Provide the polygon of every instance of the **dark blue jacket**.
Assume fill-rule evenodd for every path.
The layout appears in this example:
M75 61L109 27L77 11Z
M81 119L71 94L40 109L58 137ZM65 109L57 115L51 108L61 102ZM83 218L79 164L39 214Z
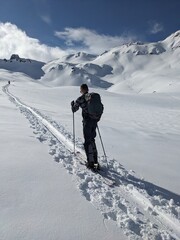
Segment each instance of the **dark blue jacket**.
M84 94L77 99L72 107L72 110L75 112L80 109L79 108L80 106L82 109L82 115L83 119L85 119L89 118L87 103L86 96L87 93Z

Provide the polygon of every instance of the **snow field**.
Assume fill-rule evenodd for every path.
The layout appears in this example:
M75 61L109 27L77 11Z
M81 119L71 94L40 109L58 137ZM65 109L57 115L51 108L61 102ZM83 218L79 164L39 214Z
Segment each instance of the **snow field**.
M67 174L62 165L58 165L55 161L53 163L51 152L57 143L57 139L53 139L51 133L39 122L31 115L27 113L28 119L31 123L29 128L24 114L20 114L18 108L8 100L7 96L2 92L0 92L1 105L0 106L1 112L0 125L1 133L0 144L1 148L0 165L1 165L0 172L0 240L33 240L44 239L48 240L55 239L93 239L119 239L119 235L124 240L128 238L122 234L121 229L117 228L113 222L104 223L103 218L80 194L74 183L72 174ZM56 153L58 158L64 158L63 151L66 155L66 150L63 146L62 151ZM21 113L25 113L21 106L20 108Z
M21 111L24 113L36 130L35 133L42 142L47 140L46 134L50 132L51 136L49 153L53 156L55 161L62 163L69 173L75 175L75 181L83 196L101 211L105 219L110 219L115 221L123 230L126 235L131 239L151 239L152 235L156 239L178 239L179 232L178 228L179 224L178 216L179 212L179 203L178 194L174 202L173 200L165 199L165 190L164 194L158 190L163 190L152 184L151 187L152 192L152 187L156 188L154 191L154 196L148 195L149 187L148 182L138 179L125 169L118 163L114 160L109 161L109 169L110 177L116 181L116 187L111 187L102 182L102 177L89 171L78 162L84 157L82 156L79 160L79 157L73 158L72 153L72 136L61 126L57 127L58 125L56 122L51 120L34 110L21 103L18 99L14 97L5 90L10 95L12 100L17 104L21 106ZM159 198L155 195L156 190L160 193ZM40 130L37 126L37 123L41 125ZM46 127L41 124L46 121ZM62 134L66 140L62 139ZM78 146L82 146L81 142Z
M179 159L180 151L179 144L180 140L179 136L180 132L179 117L180 100L178 102L179 94L149 94L139 95L133 94L121 95L95 89L90 89L90 91L97 91L100 93L105 109L99 126L107 154L111 159L114 158L128 169L132 169L140 176L144 177L155 184L171 191L179 194L179 186L180 176L178 171L179 167ZM29 82L15 82L10 87L12 93L20 97L23 101L41 111L45 115L49 116L58 123L59 119L67 131L72 133L72 113L70 110L70 102L78 97L79 93L79 87L67 87L51 88ZM75 116L76 137L82 142L83 137L82 132L82 123L81 111L78 111ZM102 154L102 148L97 135L96 140L100 157Z

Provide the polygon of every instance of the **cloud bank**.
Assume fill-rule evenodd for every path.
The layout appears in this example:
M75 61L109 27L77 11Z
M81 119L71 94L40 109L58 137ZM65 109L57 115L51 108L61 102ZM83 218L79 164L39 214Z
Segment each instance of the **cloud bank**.
M28 36L25 32L20 29L15 25L9 22L5 23L0 22L0 57L1 59L5 58L9 59L12 54L18 54L20 57L33 59L45 62L58 58L73 52L82 51L90 53L100 54L104 51L131 41L135 41L137 37L131 36L111 36L107 35L99 34L95 31L84 28L65 28L65 30L61 32L55 31L55 36L65 41L66 46L65 50L59 47L51 47L41 43L38 39L32 38ZM42 20L49 24L51 23L51 19L47 16L43 16Z
M58 58L67 54L65 51L58 47L50 47L44 44L40 43L39 39L31 38L24 32L15 25L7 22L8 23L1 23L0 21L0 58L5 58L9 59L10 57L13 53L18 54L22 57L27 58L33 59L45 62L49 61L53 59Z
M85 48L88 52L99 54L114 47L121 45L128 42L135 41L136 37L131 35L127 36L112 36L101 34L99 34L95 31L84 28L65 28L65 30L60 32L58 31L55 32L55 36L59 38L64 40L68 48L69 47L74 47L77 45L75 44L81 45L81 48Z

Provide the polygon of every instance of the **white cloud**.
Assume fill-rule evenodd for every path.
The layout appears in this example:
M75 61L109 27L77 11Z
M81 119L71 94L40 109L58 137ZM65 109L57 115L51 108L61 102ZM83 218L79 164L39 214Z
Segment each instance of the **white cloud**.
M0 59L5 58L9 59L12 54L19 54L20 57L28 58L46 62L54 59L59 58L70 53L78 51L82 51L99 54L113 47L121 45L126 42L128 42L136 40L136 37L132 36L111 36L107 35L99 34L95 31L84 28L67 28L62 32L55 32L55 35L61 39L64 39L67 46L66 51L58 47L51 47L41 43L38 39L32 38L28 36L25 32L20 29L15 25L8 22L4 23L0 22ZM44 21L50 21L48 18Z
M61 32L56 31L54 35L60 38L60 39L64 39L67 46L75 46L75 43L80 44L81 44L81 49L85 47L86 51L99 54L113 47L115 47L123 44L128 42L136 40L136 37L131 35L127 36L112 36L101 34L99 34L95 31L84 28L65 28L65 30Z
M49 25L52 23L51 17L47 15L42 15L40 16L43 21Z
M0 21L0 58L10 58L11 54L19 54L20 56L21 57L33 59L46 62L53 59L58 58L66 54L66 52L60 48L58 47L50 47L44 44L40 43L39 39L31 38L24 32L15 25L7 22L8 23L1 23Z
M162 32L164 29L163 25L161 23L155 22L149 22L150 26L150 31L148 31L152 34L157 34L158 32Z

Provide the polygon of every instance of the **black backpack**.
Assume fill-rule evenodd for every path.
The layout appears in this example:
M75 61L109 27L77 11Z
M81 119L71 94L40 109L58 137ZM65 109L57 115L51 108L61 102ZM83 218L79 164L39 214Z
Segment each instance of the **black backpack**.
M86 98L88 111L90 118L94 119L98 121L99 121L102 115L104 108L103 104L102 104L100 95L97 93L87 93L85 97Z

